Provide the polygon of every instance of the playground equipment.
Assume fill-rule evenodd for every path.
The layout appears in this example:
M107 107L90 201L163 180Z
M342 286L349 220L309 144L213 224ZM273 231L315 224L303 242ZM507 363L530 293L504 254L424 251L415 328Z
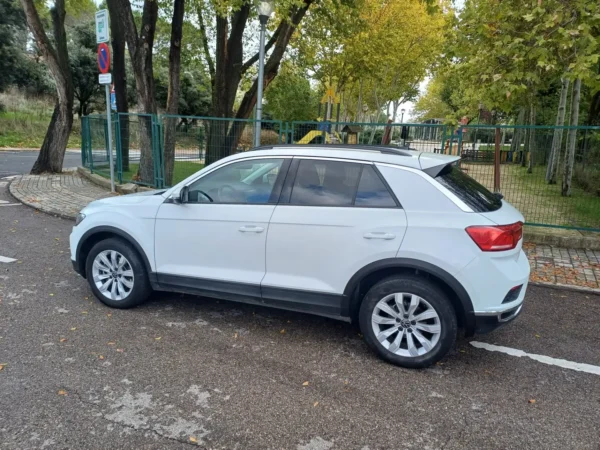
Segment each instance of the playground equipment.
M320 123L317 130L311 130L296 143L303 144L308 144L319 137L322 139L322 143L332 144L333 143L342 143L342 139L339 133L335 129L332 133L330 122L333 111L333 105L337 105L337 115L336 122L339 122L340 106L340 97L336 92L336 84L330 81L325 83L325 92L320 101L318 114ZM321 119L321 110L323 105L325 105L324 117Z

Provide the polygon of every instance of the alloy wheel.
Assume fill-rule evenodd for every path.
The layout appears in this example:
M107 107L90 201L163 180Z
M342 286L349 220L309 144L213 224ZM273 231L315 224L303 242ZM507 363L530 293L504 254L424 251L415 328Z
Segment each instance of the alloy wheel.
M120 253L114 250L105 250L97 254L93 262L92 271L93 280L95 285L103 296L112 300L123 300L129 296L133 289L134 285L134 275L132 267L129 261Z
M372 327L376 338L383 347L394 354L405 357L415 357L425 355L434 348L440 339L441 331L441 322L438 314L431 304L424 299L414 294L406 293L393 293L382 298L376 305L372 314Z

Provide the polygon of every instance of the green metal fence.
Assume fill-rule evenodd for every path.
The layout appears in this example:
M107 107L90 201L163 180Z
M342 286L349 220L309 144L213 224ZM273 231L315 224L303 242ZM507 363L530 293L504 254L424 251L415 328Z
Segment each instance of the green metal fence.
M461 155L459 167L491 190L499 192L523 213L529 225L600 231L600 127L576 127L576 142L570 196L563 195L562 186L565 168L565 152L567 137L572 127L517 126L511 125L453 127L435 124L362 123L341 122L301 122L261 121L261 145L276 143L390 145L426 152ZM113 114L115 173L117 181L165 187L175 184L209 164L228 155L252 149L256 121L189 116L132 114ZM109 177L106 118L102 116L87 116L82 119L82 164L93 171ZM554 184L546 181L553 139L557 130L562 130L561 151Z

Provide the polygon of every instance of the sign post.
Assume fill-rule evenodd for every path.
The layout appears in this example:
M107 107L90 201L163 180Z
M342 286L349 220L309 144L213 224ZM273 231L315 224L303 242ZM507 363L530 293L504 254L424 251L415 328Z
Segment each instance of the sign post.
M112 132L111 109L111 92L112 76L109 72L110 68L110 50L106 43L109 39L108 16L107 10L101 10L96 13L96 34L98 46L97 57L99 72L99 84L104 85L105 89L107 126L107 141L109 157L111 188L111 192L115 192L114 173L114 166L112 146Z

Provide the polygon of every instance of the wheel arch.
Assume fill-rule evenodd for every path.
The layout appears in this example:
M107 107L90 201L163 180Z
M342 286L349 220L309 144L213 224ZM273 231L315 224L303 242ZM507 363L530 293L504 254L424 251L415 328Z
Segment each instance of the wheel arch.
M78 243L76 251L76 259L79 272L85 279L86 273L85 267L87 256L94 245L103 240L114 237L120 238L131 244L141 257L148 274L152 274L152 267L148 258L145 252L139 243L128 233L118 228L110 226L98 226L86 231Z
M346 302L343 313L351 318L353 322L356 320L362 299L368 290L379 281L387 277L404 273L421 275L427 277L438 285L447 294L456 313L459 326L463 327L467 336L471 336L475 329L475 321L472 301L466 290L456 278L444 270L430 263L410 258L390 258L371 263L359 270L348 282L344 291Z

